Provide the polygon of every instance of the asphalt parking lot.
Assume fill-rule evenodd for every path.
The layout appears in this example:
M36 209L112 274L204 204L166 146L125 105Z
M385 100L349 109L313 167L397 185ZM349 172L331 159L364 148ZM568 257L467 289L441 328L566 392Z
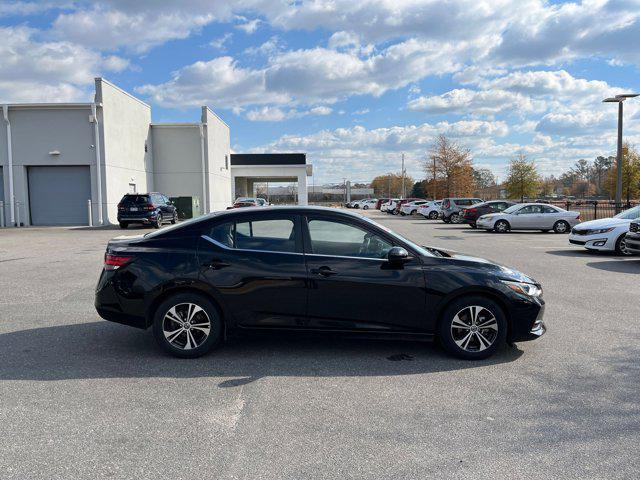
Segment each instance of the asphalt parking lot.
M544 285L548 334L538 341L505 347L496 357L478 363L452 359L430 344L344 340L240 339L201 359L182 360L165 356L154 343L150 333L101 321L93 309L93 293L107 239L122 233L116 230L48 228L0 229L0 479L136 478L288 478L371 478L406 479L429 478L503 478L534 479L637 478L640 431L640 259L595 255L568 245L567 235L535 233L492 234L414 217L394 217L377 212L365 213L414 241L488 258L524 271Z

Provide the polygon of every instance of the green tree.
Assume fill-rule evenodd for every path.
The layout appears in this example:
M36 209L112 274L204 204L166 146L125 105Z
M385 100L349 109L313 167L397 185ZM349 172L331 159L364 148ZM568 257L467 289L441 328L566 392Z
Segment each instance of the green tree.
M622 198L627 200L627 204L632 198L637 198L640 194L640 154L632 147L627 143L623 146L622 171ZM609 171L608 176L605 182L605 187L611 197L615 197L617 178L617 170L615 164Z
M472 168L472 175L475 185L476 190L480 193L481 196L484 196L487 190L495 186L496 186L496 179L494 175L490 169L484 168Z
M420 182L415 182L411 191L410 196L410 197L417 198L426 198L425 189L425 181L418 181Z
M504 184L510 198L520 198L523 202L525 197L532 197L537 194L540 182L540 176L534 163L527 160L525 154L519 154L516 158L512 159L510 163L507 178Z

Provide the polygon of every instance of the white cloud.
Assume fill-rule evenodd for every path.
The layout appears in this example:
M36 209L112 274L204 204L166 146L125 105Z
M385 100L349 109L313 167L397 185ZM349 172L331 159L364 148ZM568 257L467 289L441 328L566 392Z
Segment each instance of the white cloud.
M423 111L432 114L459 113L473 115L491 115L499 113L515 113L519 114L536 110L541 110L545 106L540 102L535 102L530 98L520 94L508 92L504 90L496 90L476 91L465 89L455 89L438 96L422 96L409 101L407 106L410 110Z
M248 35L255 33L255 32L258 28L261 22L259 19L254 19L247 21L244 23L236 25L235 27L243 31Z
M105 71L120 71L128 66L128 61L116 56L104 57L93 51L69 42L43 42L34 40L35 30L25 27L0 27L0 38L5 39L0 45L0 101L11 102L40 101L65 101L88 100L90 96L89 89L95 76Z
M294 118L299 118L307 116L325 116L331 114L333 110L329 107L320 105L311 108L307 110L302 110L294 109L284 110L278 107L267 106L249 111L246 116L249 121L262 121L277 122Z
M227 45L231 40L234 34L228 32L222 36L215 39L209 42L209 46L219 51L225 52Z

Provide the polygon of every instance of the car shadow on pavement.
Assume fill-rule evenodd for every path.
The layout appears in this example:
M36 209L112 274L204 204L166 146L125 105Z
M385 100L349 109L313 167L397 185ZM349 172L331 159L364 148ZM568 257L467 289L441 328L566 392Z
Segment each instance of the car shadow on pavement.
M592 262L585 264L589 267L612 272L625 273L640 274L640 260L626 260L628 261L621 260L613 261Z
M573 248L575 249L555 250L549 250L545 253L558 256L580 258L609 257L609 258L619 256L613 252L596 252L585 249Z
M323 337L259 336L232 339L210 354L196 359L178 359L163 353L156 345L149 331L138 330L101 321L79 324L30 329L0 334L0 380L24 380L47 381L77 379L166 377L171 378L214 378L220 388L234 387L250 383L264 377L347 377L412 375L483 367L515 361L524 353L516 347L507 345L488 360L469 362L450 357L430 343L339 339Z

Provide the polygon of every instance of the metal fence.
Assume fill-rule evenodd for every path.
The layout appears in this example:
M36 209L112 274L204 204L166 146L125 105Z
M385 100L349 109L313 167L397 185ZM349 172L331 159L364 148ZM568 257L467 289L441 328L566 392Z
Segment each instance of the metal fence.
M621 204L617 204L612 201L577 201L553 201L549 203L565 209L580 212L581 220L585 221L612 217L618 213L632 207L640 205L640 202L636 201L630 202L625 202Z

